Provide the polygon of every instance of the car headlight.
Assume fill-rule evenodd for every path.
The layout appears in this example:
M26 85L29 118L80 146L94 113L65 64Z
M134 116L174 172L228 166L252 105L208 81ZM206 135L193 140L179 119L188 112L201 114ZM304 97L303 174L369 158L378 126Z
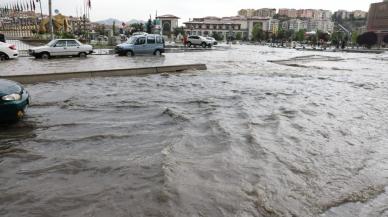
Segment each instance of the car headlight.
M8 95L2 97L2 100L7 101L17 101L21 99L21 95L16 93Z

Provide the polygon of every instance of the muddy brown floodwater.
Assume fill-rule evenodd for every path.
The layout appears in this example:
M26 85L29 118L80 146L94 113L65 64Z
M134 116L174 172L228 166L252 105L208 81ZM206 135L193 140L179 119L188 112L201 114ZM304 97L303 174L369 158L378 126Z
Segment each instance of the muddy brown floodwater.
M42 71L57 67L59 71L100 66L105 67L194 62L207 63L207 71L191 71L183 74L153 75L137 77L101 78L52 82L26 86L32 96L33 102L24 121L12 126L1 126L0 134L0 217L38 217L47 216L140 217L144 216L167 217L255 217L375 217L388 216L388 54L317 53L252 46L235 46L231 50L175 54L166 54L163 59L150 57L122 58L111 56L92 56L86 60L72 59L57 59L43 62L25 58L3 64L8 66L0 68L0 74L23 71L23 64L31 71Z

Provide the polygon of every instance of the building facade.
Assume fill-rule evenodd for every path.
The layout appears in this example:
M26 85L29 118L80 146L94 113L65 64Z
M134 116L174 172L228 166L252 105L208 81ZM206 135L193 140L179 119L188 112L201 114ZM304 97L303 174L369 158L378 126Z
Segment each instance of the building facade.
M294 9L281 8L280 10L279 8L278 14L282 16L286 16L290 18L297 18L298 16L297 11L298 10Z
M224 39L241 35L244 40L252 40L252 31L255 25L260 25L263 31L268 32L272 34L276 34L278 30L279 26L279 20L267 18L257 17L233 16L235 17L222 17L224 18L214 17L194 18L193 20L188 22L184 22L186 34L191 35L212 36L213 34L217 34L222 35Z
M304 30L308 32L317 31L327 32L332 33L334 29L334 22L333 22L329 20L322 20L310 19L306 20L298 19L291 19L287 21L284 21L281 25L283 29L288 30L292 30L296 32L302 30Z
M160 28L161 34L167 36L167 37L171 37L173 33L174 29L178 27L178 21L180 18L176 16L168 14L167 15L157 16L156 19L160 21Z
M255 11L255 15L256 17L271 18L276 14L276 9L272 8L261 8L263 9L259 9Z
M368 22L367 27L368 31L372 31L376 33L378 36L378 41L381 45L384 35L388 35L388 0L379 3L375 3L371 4L370 9L368 15Z

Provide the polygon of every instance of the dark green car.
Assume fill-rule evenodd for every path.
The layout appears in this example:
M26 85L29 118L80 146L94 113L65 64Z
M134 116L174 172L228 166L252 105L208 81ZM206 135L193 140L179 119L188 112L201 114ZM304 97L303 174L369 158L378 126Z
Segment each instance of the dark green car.
M28 92L18 83L8 80L0 79L0 122L10 122L17 121L23 118L26 110L30 102L30 97Z

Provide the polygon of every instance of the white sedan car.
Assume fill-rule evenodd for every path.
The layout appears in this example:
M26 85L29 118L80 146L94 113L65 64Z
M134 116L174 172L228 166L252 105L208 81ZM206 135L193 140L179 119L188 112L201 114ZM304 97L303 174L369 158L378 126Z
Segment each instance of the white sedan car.
M90 45L85 45L75 39L55 39L50 42L46 45L45 46L37 47L29 49L29 55L38 58L47 59L54 56L74 56L85 57L89 54L93 53L93 47Z
M18 57L18 51L15 45L10 44L2 42L0 42L0 61L6 60L9 59L14 59Z

